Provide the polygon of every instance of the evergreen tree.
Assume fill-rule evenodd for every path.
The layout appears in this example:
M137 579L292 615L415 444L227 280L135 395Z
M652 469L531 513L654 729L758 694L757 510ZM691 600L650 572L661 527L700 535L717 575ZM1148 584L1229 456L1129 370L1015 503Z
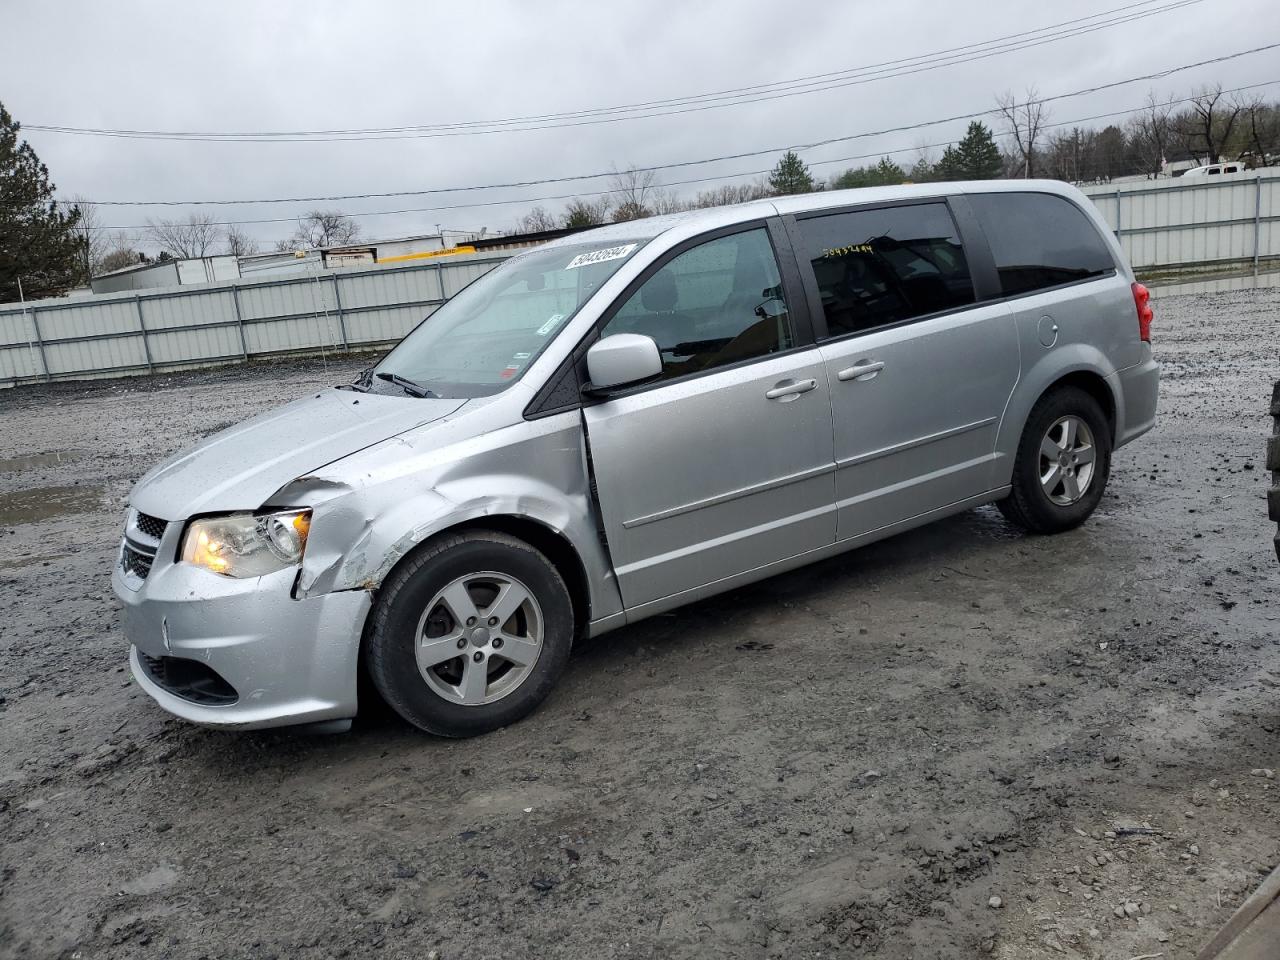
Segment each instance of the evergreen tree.
M923 183L932 182L938 179L935 165L931 163L927 156L922 155L916 160L908 174L908 180L912 183Z
M940 160L934 167L932 173L933 179L943 181L951 181L968 179L962 154L956 147L949 145L945 150Z
M831 189L842 189L901 184L907 179L907 175L898 164L887 157L883 157L873 166L847 169L831 182Z
M994 179L1003 175L1003 160L989 128L980 122L974 121L969 124L966 134L957 145L948 145L941 159L933 169L933 179L948 181Z
M780 195L806 193L815 190L815 182L807 167L794 151L788 151L778 162L769 176L768 181L774 193Z
M18 282L21 277L23 295L28 299L60 295L75 285L83 267L83 238L75 233L81 211L73 206L67 213L60 212L53 199L54 187L48 180L48 172L28 143L18 141L19 126L0 103L0 303L19 300Z
M957 178L976 180L1000 178L1003 173L1003 162L999 149L994 140L991 130L979 121L974 121L969 124L965 137L960 141L957 149L962 177Z

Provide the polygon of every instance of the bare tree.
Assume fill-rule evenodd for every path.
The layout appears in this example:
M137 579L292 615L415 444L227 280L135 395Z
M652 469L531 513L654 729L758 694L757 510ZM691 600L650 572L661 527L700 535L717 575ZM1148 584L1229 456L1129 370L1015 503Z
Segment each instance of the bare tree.
M661 189L657 189L650 196L648 205L653 215L662 215L682 212L690 208L689 204L672 191Z
M310 211L300 220L293 234L286 240L277 245L277 250L312 249L350 244L359 238L360 230L359 225L350 217L336 210L317 210Z
M245 232L236 225L229 225L224 232L224 241L227 254L238 257L251 255L257 253L259 249L258 243Z
M533 208L517 222L517 227L520 233L538 233L558 229L560 225L552 214L539 204Z
M153 241L164 251L176 258L201 258L211 254L218 239L218 230L211 216L203 214L191 214L184 220L148 220L148 231Z
M130 245L124 238L120 236L112 248L105 253L100 262L98 268L99 275L141 264L147 262L145 256Z
M562 225L566 228L575 228L595 226L607 222L610 210L610 200L606 197L601 197L594 201L577 199L570 202L562 216Z
M1256 95L1244 103L1244 120L1248 152L1252 154L1253 163L1257 166L1266 166L1269 155L1280 142L1280 106L1268 105L1262 95Z
M1003 117L1006 130L1013 139L1017 154L1021 161L1022 169L1021 174L1025 179L1037 176L1037 149L1048 115L1043 103L1039 99L1037 89L1033 86L1026 89L1024 101L1019 102L1010 91L997 98L998 111Z
M1225 99L1221 85L1211 88L1204 88L1192 98L1189 110L1180 117L1179 133L1188 151L1194 155L1205 155L1208 164L1219 162L1231 137L1244 105L1239 100Z
M1149 91L1142 111L1134 115L1127 123L1129 139L1145 173L1150 177L1158 177L1167 160L1171 141L1171 108L1153 91Z
M763 198L771 195L770 187L762 177L747 183L722 185L708 190L700 191L690 205L693 208L703 208L736 204Z
M614 222L620 222L644 218L654 214L651 206L653 195L657 192L655 171L649 170L640 170L632 165L621 171L616 169L610 181L610 192L614 197L616 205L613 210L612 218Z
M82 271L82 282L87 284L92 277L101 271L101 262L109 251L112 243L112 238L102 225L101 215L98 207L90 203L82 196L77 195L71 199L71 205L79 209L80 217L73 231L81 241Z

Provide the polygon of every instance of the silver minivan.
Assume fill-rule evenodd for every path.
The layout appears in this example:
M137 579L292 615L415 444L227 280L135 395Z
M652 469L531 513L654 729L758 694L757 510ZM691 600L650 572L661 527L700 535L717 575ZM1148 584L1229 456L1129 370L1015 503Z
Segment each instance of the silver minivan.
M1159 379L1149 340L1151 310L1115 239L1085 196L1061 182L1019 181L921 185L818 193L622 223L566 237L509 259L446 302L355 382L315 394L217 434L150 471L133 489L113 588L123 604L134 679L169 712L202 724L244 729L299 723L342 730L357 713L360 675L407 721L434 734L467 737L519 720L545 698L566 666L573 642L991 501L1028 532L1051 534L1082 524L1103 497L1112 451L1153 427Z

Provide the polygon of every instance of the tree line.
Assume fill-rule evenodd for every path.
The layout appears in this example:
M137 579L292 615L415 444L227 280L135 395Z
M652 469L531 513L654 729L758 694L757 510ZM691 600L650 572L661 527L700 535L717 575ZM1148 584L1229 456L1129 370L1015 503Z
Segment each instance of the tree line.
M521 233L598 225L665 213L748 201L771 196L826 190L944 181L1042 177L1078 183L1101 183L1128 176L1160 177L1174 163L1212 164L1227 159L1244 161L1251 166L1270 166L1280 152L1280 103L1224 92L1220 86L1199 90L1179 108L1175 100L1150 92L1145 106L1122 123L1096 128L1053 123L1049 109L1033 87L1020 98L1008 92L997 98L995 126L972 120L962 138L936 154L931 147L916 147L913 159L904 165L886 155L871 165L848 168L825 178L815 175L793 150L781 156L768 176L743 184L721 186L682 200L657 184L655 173L631 168L616 173L606 192L594 198L575 198L557 215L538 205L516 223Z

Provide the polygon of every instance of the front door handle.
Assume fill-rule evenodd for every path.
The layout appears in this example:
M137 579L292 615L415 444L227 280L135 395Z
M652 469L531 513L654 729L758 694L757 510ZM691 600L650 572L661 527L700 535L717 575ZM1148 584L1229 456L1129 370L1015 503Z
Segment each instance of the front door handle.
M816 378L799 381L783 381L765 393L766 398L773 400L788 400L815 389L817 385Z
M839 381L862 380L872 379L886 365L881 361L868 362L864 361L839 371L837 375Z

